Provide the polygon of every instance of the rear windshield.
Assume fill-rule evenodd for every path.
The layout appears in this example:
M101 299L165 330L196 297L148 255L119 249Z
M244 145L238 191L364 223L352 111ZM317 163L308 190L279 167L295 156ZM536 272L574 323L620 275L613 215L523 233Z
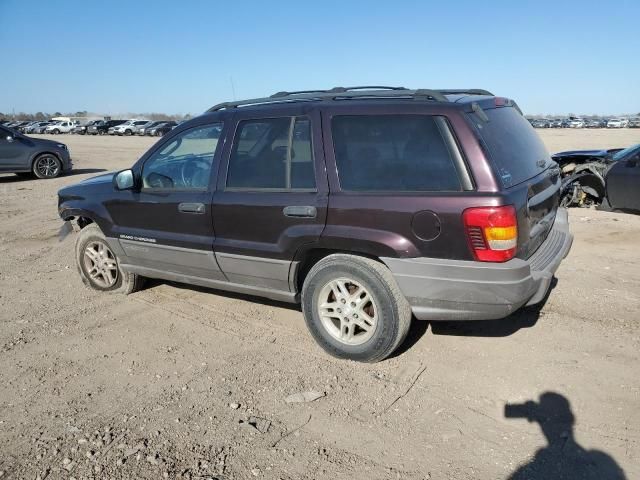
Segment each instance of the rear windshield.
M542 141L528 121L514 107L502 107L483 110L489 121L484 121L476 114L470 114L470 118L478 130L504 186L509 187L523 182L535 176L544 170L551 158ZM545 163L539 165L541 161Z

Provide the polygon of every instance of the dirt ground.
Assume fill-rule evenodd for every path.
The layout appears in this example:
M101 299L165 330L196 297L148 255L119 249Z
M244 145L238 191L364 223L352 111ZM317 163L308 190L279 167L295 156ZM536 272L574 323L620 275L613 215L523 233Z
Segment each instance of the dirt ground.
M556 286L542 308L524 310L500 322L414 323L408 340L395 357L375 365L360 364L329 358L311 339L298 308L253 298L162 282L150 282L145 290L127 297L96 293L83 287L73 261L73 236L59 243L56 190L103 170L128 168L155 140L146 138L65 136L58 137L70 147L76 170L72 175L49 181L23 180L9 174L0 177L0 478L131 478L254 479L452 479L561 478L620 478L614 474L596 476L594 463L614 471L619 467L629 479L640 478L640 216L579 209L570 212L575 241L571 253L559 269ZM539 130L550 151L624 146L640 142L640 130ZM289 394L317 390L324 396L309 403L285 403ZM530 401L526 408L505 406Z

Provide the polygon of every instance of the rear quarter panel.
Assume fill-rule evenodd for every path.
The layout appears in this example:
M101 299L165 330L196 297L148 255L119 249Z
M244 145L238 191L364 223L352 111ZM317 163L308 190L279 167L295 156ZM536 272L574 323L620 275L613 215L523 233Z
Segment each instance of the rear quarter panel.
M324 109L322 118L325 156L330 187L329 208L326 227L318 244L322 248L356 251L379 257L424 257L473 260L462 222L462 212L467 208L477 206L497 206L509 201L497 194L498 187L490 166L472 131L462 115L462 110L456 106L433 106L423 104L385 105L381 101L379 105L348 108L334 107ZM474 191L401 193L389 192L351 192L341 191L331 131L331 120L334 115L369 115L399 114L417 114L446 116L474 182ZM416 235L415 230L436 232L435 238L425 239ZM433 212L429 214L414 217L418 212ZM416 225L416 222L429 222L431 225Z

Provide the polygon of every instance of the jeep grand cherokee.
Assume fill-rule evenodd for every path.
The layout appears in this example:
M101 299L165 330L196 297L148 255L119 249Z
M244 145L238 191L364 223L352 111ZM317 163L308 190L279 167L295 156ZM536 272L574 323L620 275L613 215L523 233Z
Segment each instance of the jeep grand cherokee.
M543 301L553 275L572 244L566 211L559 208L560 172L537 135L514 102L482 90L412 90L396 87L360 87L302 92L281 92L265 98L220 104L172 130L129 169L92 178L59 191L59 214L64 221L75 220L81 229L76 242L76 260L82 280L94 290L132 293L146 276L300 303L311 335L330 355L362 361L378 361L390 355L406 337L411 320L459 320L504 318L521 307Z

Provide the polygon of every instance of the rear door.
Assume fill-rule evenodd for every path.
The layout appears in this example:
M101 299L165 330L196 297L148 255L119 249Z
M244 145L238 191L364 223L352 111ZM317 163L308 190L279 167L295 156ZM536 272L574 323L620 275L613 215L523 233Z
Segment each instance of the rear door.
M491 108L484 108L481 112L469 113L468 117L474 125L480 141L507 196L507 201L516 207L518 214L518 257L527 258L533 254L546 238L553 224L559 203L561 182L559 170L556 163L552 161L544 144L528 121L514 106L500 106Z
M328 190L322 145L319 115L299 106L284 107L275 115L240 111L236 114L233 139L226 147L218 181L218 187L213 199L213 216L216 235L214 248L219 265L230 282L281 291L290 291L290 280L295 274L294 254L303 246L317 242L325 226L328 198Z

